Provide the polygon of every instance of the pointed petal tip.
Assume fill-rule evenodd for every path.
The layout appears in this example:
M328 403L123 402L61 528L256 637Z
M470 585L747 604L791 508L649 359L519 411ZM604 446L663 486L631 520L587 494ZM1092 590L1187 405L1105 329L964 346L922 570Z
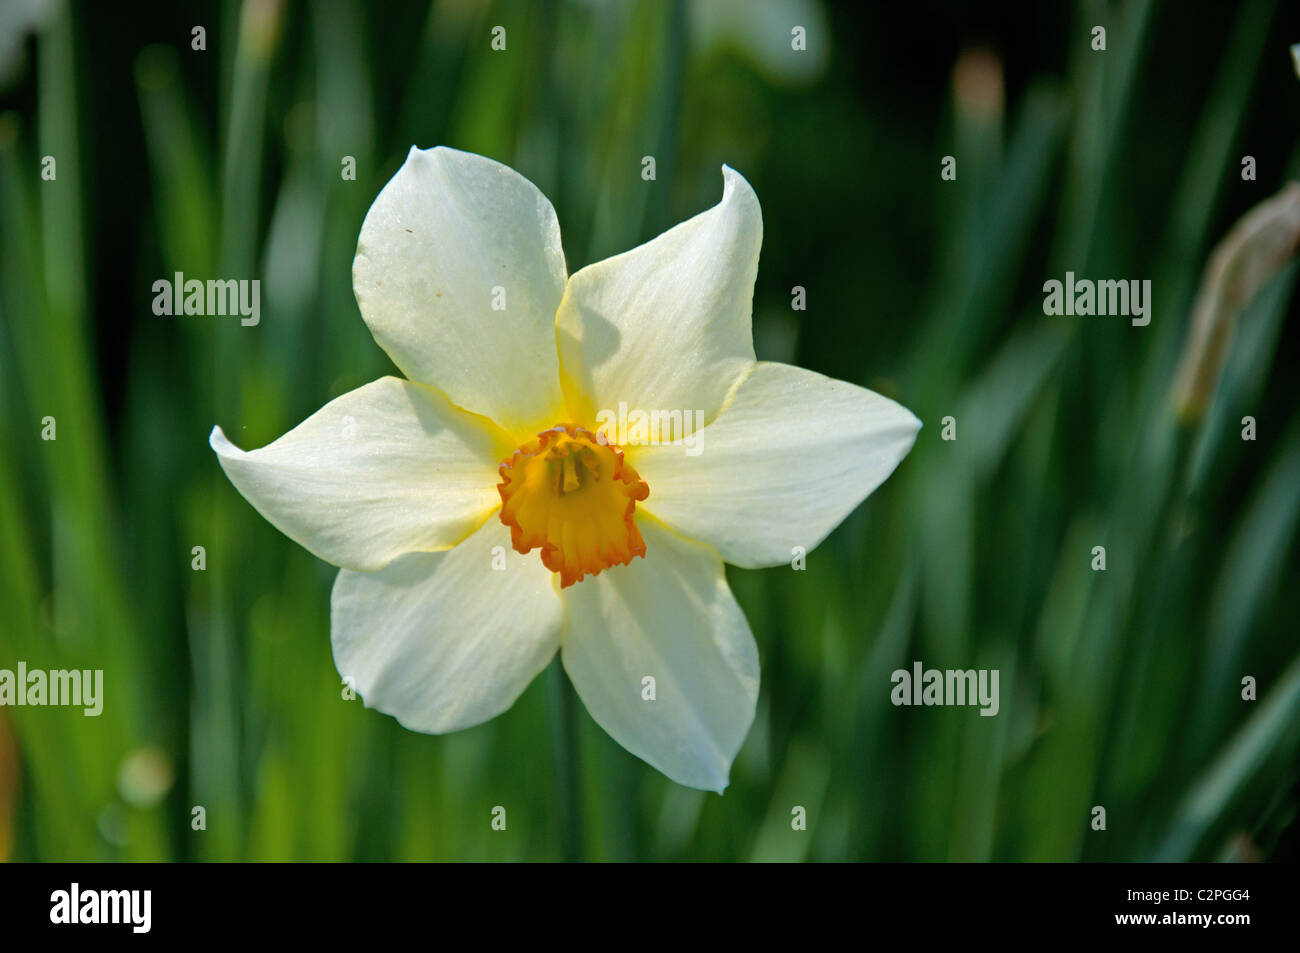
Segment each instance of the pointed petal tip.
M238 452L238 450L226 436L219 425L214 425L209 436L209 444L212 449L219 454L223 454L233 451Z
M745 176L737 170L724 162L721 168L724 180L724 198L738 188L757 199L752 187Z

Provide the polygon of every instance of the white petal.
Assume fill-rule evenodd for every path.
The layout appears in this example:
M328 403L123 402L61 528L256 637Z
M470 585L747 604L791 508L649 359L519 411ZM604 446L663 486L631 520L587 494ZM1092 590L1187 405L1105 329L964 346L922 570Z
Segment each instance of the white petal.
M412 148L403 166L377 196L363 223L353 268L353 286L360 310L375 338L406 376L441 389L457 405L492 418L522 441L564 419L555 342L555 314L565 286L566 271L557 220L551 204L533 184L503 164L475 155L441 147L425 151Z
M497 464L509 452L510 440L487 420L454 408L439 392L424 386L388 376L340 396L271 444L245 453L230 442L218 426L209 439L226 474L239 492L274 526L324 561L350 569L377 570L404 552L445 550L463 539L499 505Z
M554 655L559 643L563 609L548 572L535 553L525 557L511 551L508 529L494 516L460 545L444 553L405 555L375 574L340 571L333 590L331 623L333 652L338 670L370 707L393 716L407 729L442 734L476 725L506 711Z
M711 420L721 408L733 386L754 362L751 320L752 295L762 237L762 217L757 197L742 175L724 166L724 194L719 204L630 251L586 267L571 277L557 319L563 385L569 406L580 421L594 426L601 410L616 411L621 400L633 409L700 410Z
M750 568L790 563L794 546L810 552L869 494L887 478L910 449L922 424L905 407L871 391L794 366L763 362L756 365L721 416L695 434L697 455L690 456L682 444L635 448L628 458L650 489L649 498L640 505L683 534L712 544L729 564Z
M646 544L646 556L625 566L614 567L561 591L567 612L562 654L564 666L590 714L616 741L676 782L691 787L721 792L727 785L730 766L752 723L759 686L759 660L747 621L727 586L721 561L711 549L677 536L649 518L637 521ZM655 700L643 699L644 678L655 678Z

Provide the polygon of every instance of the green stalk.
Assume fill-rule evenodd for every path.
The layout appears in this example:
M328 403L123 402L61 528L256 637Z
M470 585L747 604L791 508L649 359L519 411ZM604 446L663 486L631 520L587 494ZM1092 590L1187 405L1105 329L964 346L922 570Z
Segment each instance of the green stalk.
M548 717L550 728L556 795L556 802L559 806L559 829L562 857L567 863L581 860L583 856L583 834L576 712L573 692L558 656L548 668Z

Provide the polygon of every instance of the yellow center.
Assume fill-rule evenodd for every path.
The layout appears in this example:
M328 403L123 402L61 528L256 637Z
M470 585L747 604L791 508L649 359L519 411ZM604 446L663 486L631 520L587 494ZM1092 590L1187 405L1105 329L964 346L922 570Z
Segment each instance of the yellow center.
M563 588L614 565L626 565L635 556L645 556L645 546L634 519L636 502L648 498L649 487L625 461L623 451L582 427L565 423L544 431L500 464L501 521L510 527L513 549L524 554L539 546L545 567L560 574Z

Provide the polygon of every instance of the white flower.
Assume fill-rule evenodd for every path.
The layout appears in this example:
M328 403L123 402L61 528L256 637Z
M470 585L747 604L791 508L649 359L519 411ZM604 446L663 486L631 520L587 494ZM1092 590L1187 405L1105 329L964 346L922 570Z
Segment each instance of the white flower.
M620 744L680 784L721 792L752 720L759 686L759 657L748 625L725 580L723 561L750 568L790 564L795 546L809 551L890 474L912 445L921 423L908 411L879 394L796 367L754 360L750 306L763 230L757 197L743 177L726 166L721 203L639 247L567 276L555 211L536 187L503 164L446 148L416 150L379 194L362 225L352 280L360 311L375 338L409 379L384 378L341 396L267 447L242 452L215 427L210 441L232 483L272 524L320 558L341 567L332 595L332 645L337 666L366 702L414 730L439 734L473 726L507 710L559 649L565 669L592 717ZM623 404L632 409L701 411L705 423L697 456L674 444L620 447L597 434L598 415Z

